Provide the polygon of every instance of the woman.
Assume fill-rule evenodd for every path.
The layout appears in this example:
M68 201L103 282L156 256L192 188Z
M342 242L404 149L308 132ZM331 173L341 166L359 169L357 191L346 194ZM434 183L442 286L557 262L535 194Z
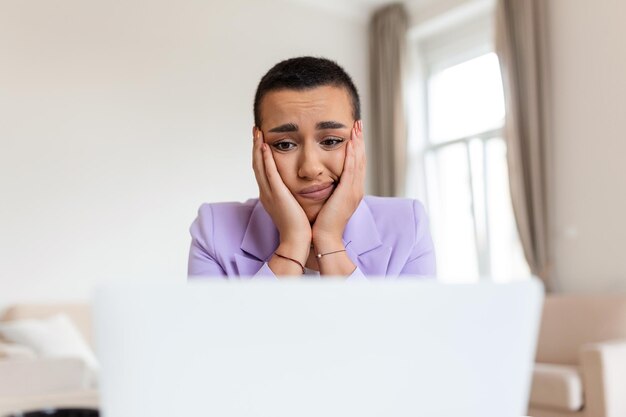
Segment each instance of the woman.
M243 203L204 204L191 227L192 240L188 271L190 276L271 277L306 275L341 276L358 279L366 276L435 275L435 257L426 217L422 204L414 200L363 196L366 163L358 92L348 74L334 62L321 58L301 57L279 62L261 79L255 97L254 108L255 126L253 130L253 166L260 197Z

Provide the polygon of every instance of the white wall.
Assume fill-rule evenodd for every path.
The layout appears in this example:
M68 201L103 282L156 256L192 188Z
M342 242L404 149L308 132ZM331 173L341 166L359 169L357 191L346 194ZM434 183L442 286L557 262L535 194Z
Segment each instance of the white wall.
M626 291L626 27L624 23L626 4L623 0L549 0L549 7L552 92L553 99L554 179L553 205L555 221L554 228L555 270L559 290L566 292L597 292Z
M263 73L279 60L298 55L324 56L337 60L352 75L367 104L367 48L366 21L282 0L176 1L167 0L110 2L5 0L0 5L0 305L26 299L81 299L89 295L93 283L116 280L155 279L185 279L189 240L188 229L200 204L205 201L244 200L257 195L250 159L253 90Z
M206 2L157 0L148 4L138 0L111 2L7 0L0 2L0 306L20 299L85 298L95 282L119 279L184 279L189 238L187 230L201 201L243 200L256 194L249 158L252 94L260 76L279 59L305 54L322 55L338 60L353 76L361 90L368 115L366 23L347 14L321 10L306 4L279 0ZM626 118L623 111L626 101L626 29L621 20L626 14L626 3L621 0L550 0L550 15L554 150L554 229L555 271L560 291L595 292L626 290L626 256L622 254L626 232Z

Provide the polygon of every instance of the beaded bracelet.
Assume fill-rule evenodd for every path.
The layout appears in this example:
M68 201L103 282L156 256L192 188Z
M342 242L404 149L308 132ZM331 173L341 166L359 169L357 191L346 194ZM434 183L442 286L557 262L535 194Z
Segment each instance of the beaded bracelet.
M324 256L341 252L345 252L347 250L345 249L341 249L343 250L339 250L325 253L320 253L316 254L316 257L319 259L323 257Z
M345 252L347 247L351 242L351 241L346 244L344 249L333 251L325 253L320 253L316 254L316 258L320 259L321 258L324 256L341 252Z

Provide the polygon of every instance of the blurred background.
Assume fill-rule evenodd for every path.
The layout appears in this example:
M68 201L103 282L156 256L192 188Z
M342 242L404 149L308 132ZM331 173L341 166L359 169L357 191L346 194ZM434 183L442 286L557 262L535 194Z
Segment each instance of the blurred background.
M325 56L337 61L352 75L362 95L366 140L371 139L371 67L368 36L374 13L390 3L384 0L142 1L0 1L0 305L24 299L85 298L94 283L116 280L157 279L185 280L190 225L201 202L242 201L257 195L250 159L253 93L260 78L278 60L301 55ZM521 249L510 202L503 135L504 99L494 40L495 0L406 0L403 5L407 13L406 118L408 129L406 185L394 194L420 198L427 206L436 242L441 279L452 281L473 281L489 275L503 281L528 276L529 269ZM555 292L607 292L626 289L626 258L621 253L626 234L626 181L623 104L626 97L626 51L623 47L625 5L621 0L553 0L546 3L549 83L543 89L549 94L550 144L547 207L552 216L548 239ZM368 192L375 193L376 172L369 170ZM370 147L370 169L377 160Z

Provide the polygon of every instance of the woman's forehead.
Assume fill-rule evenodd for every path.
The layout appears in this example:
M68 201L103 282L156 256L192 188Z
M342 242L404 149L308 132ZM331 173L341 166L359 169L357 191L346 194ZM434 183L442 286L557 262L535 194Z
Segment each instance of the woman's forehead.
M287 123L294 123L300 125L315 125L326 120L338 120L349 126L353 111L350 97L345 88L330 86L323 86L304 90L296 90L286 89L269 92L263 99L261 105L261 118L264 130Z

